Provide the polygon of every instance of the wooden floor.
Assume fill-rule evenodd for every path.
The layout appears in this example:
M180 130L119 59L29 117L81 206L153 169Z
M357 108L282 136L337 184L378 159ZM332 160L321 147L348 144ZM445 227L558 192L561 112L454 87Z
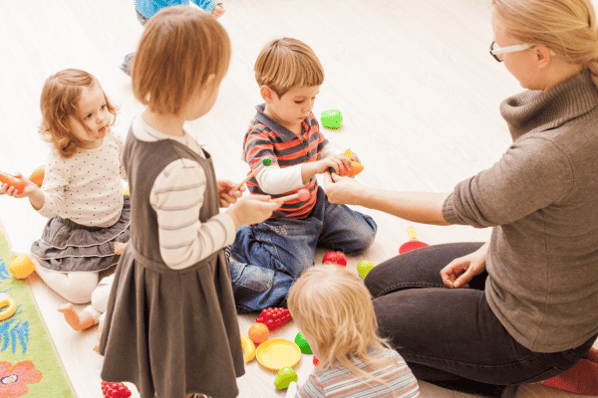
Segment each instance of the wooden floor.
M502 99L521 90L516 80L487 53L492 37L488 0L225 0L226 13L220 20L231 37L234 55L214 109L203 118L188 125L188 130L214 154L217 177L240 182L248 168L241 160L243 136L260 98L252 67L260 48L270 39L285 36L301 39L315 49L327 75L313 110L317 117L325 109L341 109L344 123L340 130L324 130L328 139L341 148L358 152L366 170L356 179L374 187L393 190L449 192L456 183L492 165L508 147L511 138L497 108ZM40 120L39 99L44 79L59 70L71 67L83 69L97 76L110 98L121 105L116 131L124 137L133 116L142 109L132 95L130 79L117 68L124 55L134 50L142 30L135 16L133 0L0 0L0 171L28 174L44 162L49 149L36 132ZM100 398L101 357L91 350L97 340L96 328L80 333L70 329L56 308L65 302L37 278L32 281L33 292L79 398ZM26 200L17 200L0 195L0 215L14 247L24 249L39 237L46 220L34 212ZM362 256L350 258L348 266L356 272L357 261L368 258L377 264L398 253L399 246L408 240L406 229L411 223L374 211L365 211L374 217L380 229L374 246ZM431 244L488 239L490 231L460 226L446 227L415 225L419 239ZM241 397L283 397L272 385L275 375L264 370L255 361L246 366L246 374L238 380ZM521 388L519 398L566 397L576 396L536 385ZM471 396L447 391L421 382L424 397L462 398ZM311 356L304 356L297 370L302 383L313 369ZM292 323L274 336L293 339L297 331ZM240 329L245 334L255 317L239 316ZM319 252L316 263L324 253Z

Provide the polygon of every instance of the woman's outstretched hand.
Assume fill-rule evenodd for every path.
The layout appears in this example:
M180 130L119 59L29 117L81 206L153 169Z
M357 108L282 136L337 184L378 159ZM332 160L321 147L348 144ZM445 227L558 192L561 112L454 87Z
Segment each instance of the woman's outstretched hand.
M440 273L444 284L451 288L469 287L468 283L470 282L473 277L484 271L488 247L488 243L486 243L479 249L472 253L454 260L442 269Z
M358 193L365 188L353 178L347 177L342 177L325 171L324 176L324 190L330 202L337 204L351 204L358 205L357 201L364 196Z

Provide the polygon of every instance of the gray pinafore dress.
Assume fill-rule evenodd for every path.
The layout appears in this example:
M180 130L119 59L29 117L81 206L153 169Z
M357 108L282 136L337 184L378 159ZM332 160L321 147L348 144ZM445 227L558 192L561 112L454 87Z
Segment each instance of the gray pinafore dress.
M207 152L206 160L184 145L174 140L147 142L138 140L130 130L124 149L124 163L129 179L132 204L131 238L118 265L109 300L105 323L100 342L100 352L105 358L101 376L104 381L113 382L127 381L136 384L142 398L182 398L191 393L200 393L216 398L237 397L236 377L244 375L244 360L230 278L223 249L219 250L193 266L182 270L173 270L163 263L159 248L157 217L149 202L150 192L156 178L167 165L179 158L189 158L198 162L205 171L207 183L199 218L202 223L219 213L218 191L212 162Z

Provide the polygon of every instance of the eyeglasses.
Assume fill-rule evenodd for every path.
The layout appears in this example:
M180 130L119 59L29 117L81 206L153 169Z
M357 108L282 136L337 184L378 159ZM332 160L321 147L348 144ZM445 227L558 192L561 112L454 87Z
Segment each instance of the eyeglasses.
M518 52L526 50L534 46L530 44L523 44L515 45L503 48L501 48L497 45L495 41L492 41L490 48L490 53L494 58L497 62L503 62L503 58L501 55L508 53Z

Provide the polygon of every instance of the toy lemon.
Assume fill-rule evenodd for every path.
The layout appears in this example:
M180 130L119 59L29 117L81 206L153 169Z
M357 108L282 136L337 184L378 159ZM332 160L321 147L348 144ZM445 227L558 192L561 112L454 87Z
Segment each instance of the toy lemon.
M14 300L10 298L6 293L0 293L0 321L2 321L9 318L16 313L16 304Z
M31 273L35 271L35 266L31 259L25 255L19 254L14 257L10 265L10 272L18 279L23 279L28 277Z

